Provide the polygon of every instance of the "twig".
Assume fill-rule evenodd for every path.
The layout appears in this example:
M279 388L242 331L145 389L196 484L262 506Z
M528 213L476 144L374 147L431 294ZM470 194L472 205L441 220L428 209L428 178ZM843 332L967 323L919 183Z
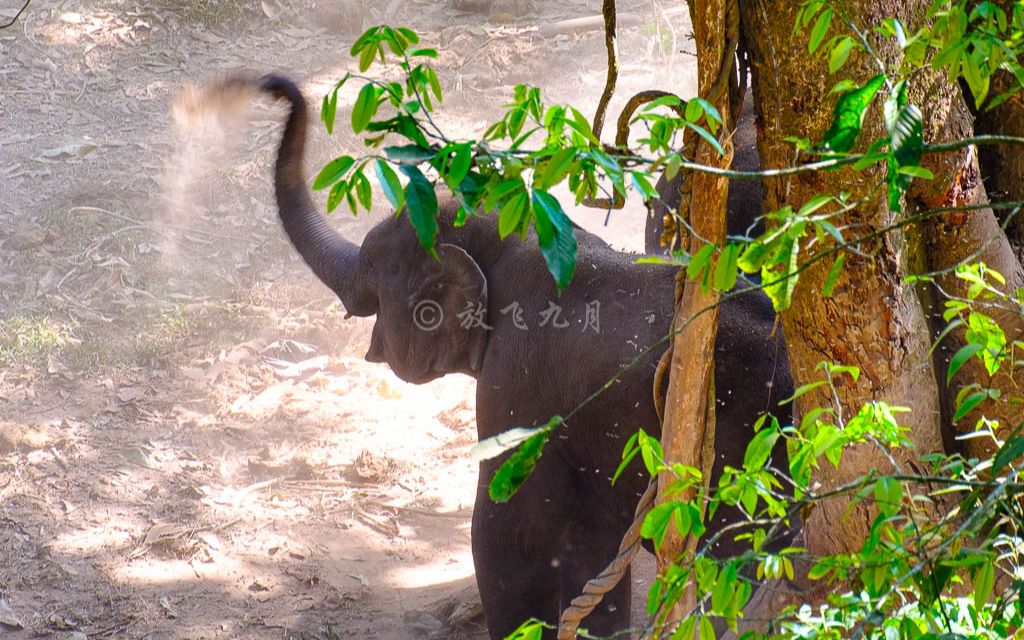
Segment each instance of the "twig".
M10 21L0 26L0 30L8 28L12 26L18 19L27 8L32 0L26 0L21 8Z

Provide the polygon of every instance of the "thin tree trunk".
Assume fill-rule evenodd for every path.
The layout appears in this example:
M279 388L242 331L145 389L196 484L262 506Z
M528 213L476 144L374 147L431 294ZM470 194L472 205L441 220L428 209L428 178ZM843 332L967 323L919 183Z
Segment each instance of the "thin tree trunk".
M719 296L715 291L702 292L696 283L686 283L672 326L681 328L673 339L673 349L662 437L663 448L668 464L680 463L705 470L705 483L709 480L714 457L714 409L712 379ZM708 94L719 75L720 64L725 57L731 64L732 52L724 56L727 0L692 0L690 5L698 52L699 92L710 100L726 120L730 115L728 84L718 97ZM695 235L721 246L725 237L725 217L728 180L700 173L693 176L692 200L689 215ZM684 550L693 548L693 540L688 544L672 531L659 550L658 559L659 569L663 569L677 559ZM724 159L707 144L697 144L697 162L728 167L731 160L731 145ZM681 620L681 613L695 606L692 590L666 619ZM663 492L671 480L664 475L660 478L659 493ZM700 248L692 236L688 250L693 252Z

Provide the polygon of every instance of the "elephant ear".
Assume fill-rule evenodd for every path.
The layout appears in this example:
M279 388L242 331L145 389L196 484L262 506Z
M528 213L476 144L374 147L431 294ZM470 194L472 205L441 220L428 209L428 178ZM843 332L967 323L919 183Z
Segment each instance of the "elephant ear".
M432 333L432 343L438 349L444 351L437 354L445 369L451 372L475 373L480 370L487 344L489 326L487 321L488 297L487 280L476 261L461 247L451 244L439 244L436 249L439 260L427 260L420 275L422 279L420 289L424 297L435 300L441 307L443 321Z

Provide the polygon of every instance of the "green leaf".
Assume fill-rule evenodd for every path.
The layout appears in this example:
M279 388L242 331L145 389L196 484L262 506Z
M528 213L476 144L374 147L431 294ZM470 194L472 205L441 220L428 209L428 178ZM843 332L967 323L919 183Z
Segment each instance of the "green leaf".
M670 640L694 640L694 635L696 630L697 620L696 614L689 614L680 624L673 633Z
M660 548L668 531L668 527L671 521L673 514L679 506L679 502L667 502L657 505L648 512L642 524L640 533L643 538L653 540L656 548Z
M359 202L366 211L370 211L372 206L372 188L367 178L362 172L362 167L353 176L352 181L355 187L357 197Z
M778 260L771 268L763 267L761 273L764 291L772 301L773 307L777 313L789 308L798 279L799 244L796 236L790 236L782 239L777 254ZM785 267L783 271L778 270L779 266Z
M724 613L728 610L730 601L733 599L737 578L737 565L733 562L729 562L722 570L719 574L712 593L712 606L714 611L718 613Z
M1024 453L1024 437L1018 437L1007 441L999 450L993 460L991 472L991 477L996 477L1001 470L1009 464L1020 458Z
M380 44L374 44L376 45L367 46L362 50L359 56L359 68L360 72L365 72L371 66L376 55L380 49Z
M494 211L503 201L514 193L521 190L525 190L524 184L521 178L518 177L505 181L490 189L485 202L484 206L487 211Z
M758 432L748 445L745 453L743 465L747 471L756 471L762 469L767 461L780 435L779 431L774 429L765 429Z
M498 227L499 237L503 239L513 232L521 228L524 222L528 220L530 200L525 190L521 190L516 192L502 204L498 223Z
M890 477L882 477L875 482L874 489L874 496L876 505L880 512L887 517L891 517L900 511L902 504L903 492L901 483L895 479Z
M555 152L545 164L539 180L536 185L543 189L549 189L563 180L576 157L577 149L570 147Z
M554 278L558 291L562 292L572 280L576 264L577 244L572 223L563 210L558 200L545 191L534 189L532 195L534 214L534 223L538 238L538 242L549 271Z
M406 44L415 44L419 43L420 39L417 33L411 29L406 27L400 27L395 30L403 37Z
M703 272L707 265L716 248L714 244L709 244L705 245L695 253L687 267L687 277L691 280L696 280L699 275Z
M829 95L836 94L841 94L857 88L857 84L852 80L847 78L837 82L829 91Z
M430 88L439 103L442 99L442 88L436 72L433 68L425 68L425 74Z
M969 359L985 347L980 344L972 344L963 345L951 359L948 366L946 383L949 384L955 375Z
M746 273L751 274L760 271L765 262L769 257L769 248L757 240L747 245L744 250L738 261L738 266Z
M438 206L435 190L430 182L416 166L402 165L399 169L410 179L405 189L405 200L410 220L422 247L431 255L436 257L435 245L438 228L437 220Z
M799 216L809 216L833 200L833 196L829 195L819 194L808 201L800 208L797 214Z
M814 223L834 238L838 244L843 244L845 241L841 231L830 222L826 220L818 220Z
M399 114L393 118L383 121L374 121L368 124L366 130L372 132L395 132L409 139L418 146L424 149L430 148L430 144L416 120L405 114Z
M611 483L614 486L621 475L635 458L640 451L638 444L637 445L639 433L635 433L628 439L623 451L622 460L612 478Z
M688 123L687 126L691 128L703 138L716 150L719 155L724 155L724 150L718 140L713 135L703 128L696 124Z
M314 180L313 185L313 190L321 190L329 186L342 179L344 175L355 163L355 159L350 156L341 156L331 161L321 169Z
M459 185L468 174L472 161L472 155L470 143L459 143L454 146L454 155L449 166L446 178L450 185Z
M735 286L738 276L738 258L740 245L735 243L729 243L722 250L718 258L713 278L713 286L718 290L722 292L728 292Z
M934 174L927 168L919 166L902 166L897 170L899 174L921 179L930 180L934 180Z
M544 631L547 625L541 621L532 620L523 623L510 635L504 640L542 640Z
M709 616L702 616L700 620L698 640L716 640L717 636Z
M339 205L343 198L345 198L348 194L350 186L347 182L342 180L335 183L328 195L326 206L328 212L334 211Z
M401 146L394 146L384 147L383 151L391 162L402 165L417 165L424 162L432 160L435 156L435 151L415 145L405 145Z
M438 58L438 53L436 49L430 48L421 48L412 51L408 54L410 58L411 57L426 57L434 59Z
M808 43L808 52L813 54L820 46L824 39L829 28L832 17L832 9L828 8L820 14L811 31Z
M534 470L539 460L545 446L551 434L551 430L546 430L530 438L521 444L516 452L509 457L497 470L491 480L488 492L491 499L498 503L506 503L511 499Z
M649 475L653 476L658 473L659 466L663 464L664 454L659 440L646 434L642 429L638 433L638 441L641 451L641 456Z
M843 267L845 260L846 253L840 253L834 262L823 286L822 295L825 299L832 297Z
M383 191L388 200L394 208L396 212L400 212L405 202L405 194L397 175L386 161L378 158L375 163L375 171Z
M585 116L576 109L570 107L570 111L573 119L565 122L575 131L594 146L600 148L601 144L599 140L594 136L591 124L587 120Z
M329 135L333 133L333 128L336 116L337 100L338 86L328 94L324 96L321 113L321 118ZM344 82L344 78L339 84L339 86Z
M854 48L855 42L850 36L843 36L833 48L830 54L828 66L830 74L834 74L844 66Z
M373 118L379 105L378 88L371 84L367 84L362 87L355 102L351 116L353 132L358 133L362 132Z
M840 96L834 111L833 122L829 130L825 134L820 147L825 150L840 153L848 152L854 145L859 135L866 112L880 88L884 85L885 79L884 75L878 75L866 83L863 87L845 93Z
M658 193L654 186L649 181L648 176L641 172L637 171L630 171L630 175L635 189L645 200L651 200L658 197Z
M984 605L988 603L993 591L995 583L995 573L993 561L989 560L980 567L975 578L974 602L977 609L981 611Z
M888 158L887 179L889 190L889 206L892 211L899 211L901 197L909 186L913 177L932 178L931 172L919 166L924 148L922 120L922 114L916 105L908 104L906 96L906 82L901 82L885 104L886 123L890 136L890 154Z
M959 421L982 402L989 397L988 391L977 391L964 398L958 407L953 418L954 423Z
M692 100L687 101L684 113L685 120L690 123L696 123L704 113L703 106L699 101L691 99Z
M713 132L717 132L717 125L722 124L722 116L712 104L703 98L698 96L691 99L699 104L700 104L704 112L709 129Z
M350 50L350 55L355 56L358 54L373 41L382 28L381 26L375 26L366 30L363 34L359 36L353 44Z
M781 401L780 405L789 403L811 391L828 383L824 380L819 380L802 385L796 389L792 395L786 399Z

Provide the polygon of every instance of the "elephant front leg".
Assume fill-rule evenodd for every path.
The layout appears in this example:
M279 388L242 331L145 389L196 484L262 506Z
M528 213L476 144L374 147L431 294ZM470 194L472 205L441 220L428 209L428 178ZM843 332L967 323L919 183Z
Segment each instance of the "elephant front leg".
M528 494L515 497L508 505L497 505L489 501L478 501L474 512L472 540L478 586L492 639L504 638L527 620L538 619L551 626L542 637L553 639L561 612L582 590L587 581L597 576L617 554L621 527L574 508L567 500L556 505L553 499L528 500ZM594 635L609 635L629 628L631 608L631 588L629 570L618 584L579 626Z
M621 538L620 525L599 517L595 518L588 512L573 519L567 533L567 544L560 566L560 596L562 608L566 608L573 599L581 594L586 583L600 574L616 556ZM617 586L604 596L593 612L579 623L579 629L586 629L591 635L605 637L629 629L631 609L631 573L628 567ZM633 636L615 636L626 638Z
M520 513L509 505L498 505L488 502L482 504L478 499L473 518L472 544L477 583L490 635L495 640L507 637L523 623L531 619L537 619L553 625L557 624L560 602L557 551L554 545L546 550L548 540L531 536L528 530L529 513ZM545 633L544 638L554 638L554 632Z

